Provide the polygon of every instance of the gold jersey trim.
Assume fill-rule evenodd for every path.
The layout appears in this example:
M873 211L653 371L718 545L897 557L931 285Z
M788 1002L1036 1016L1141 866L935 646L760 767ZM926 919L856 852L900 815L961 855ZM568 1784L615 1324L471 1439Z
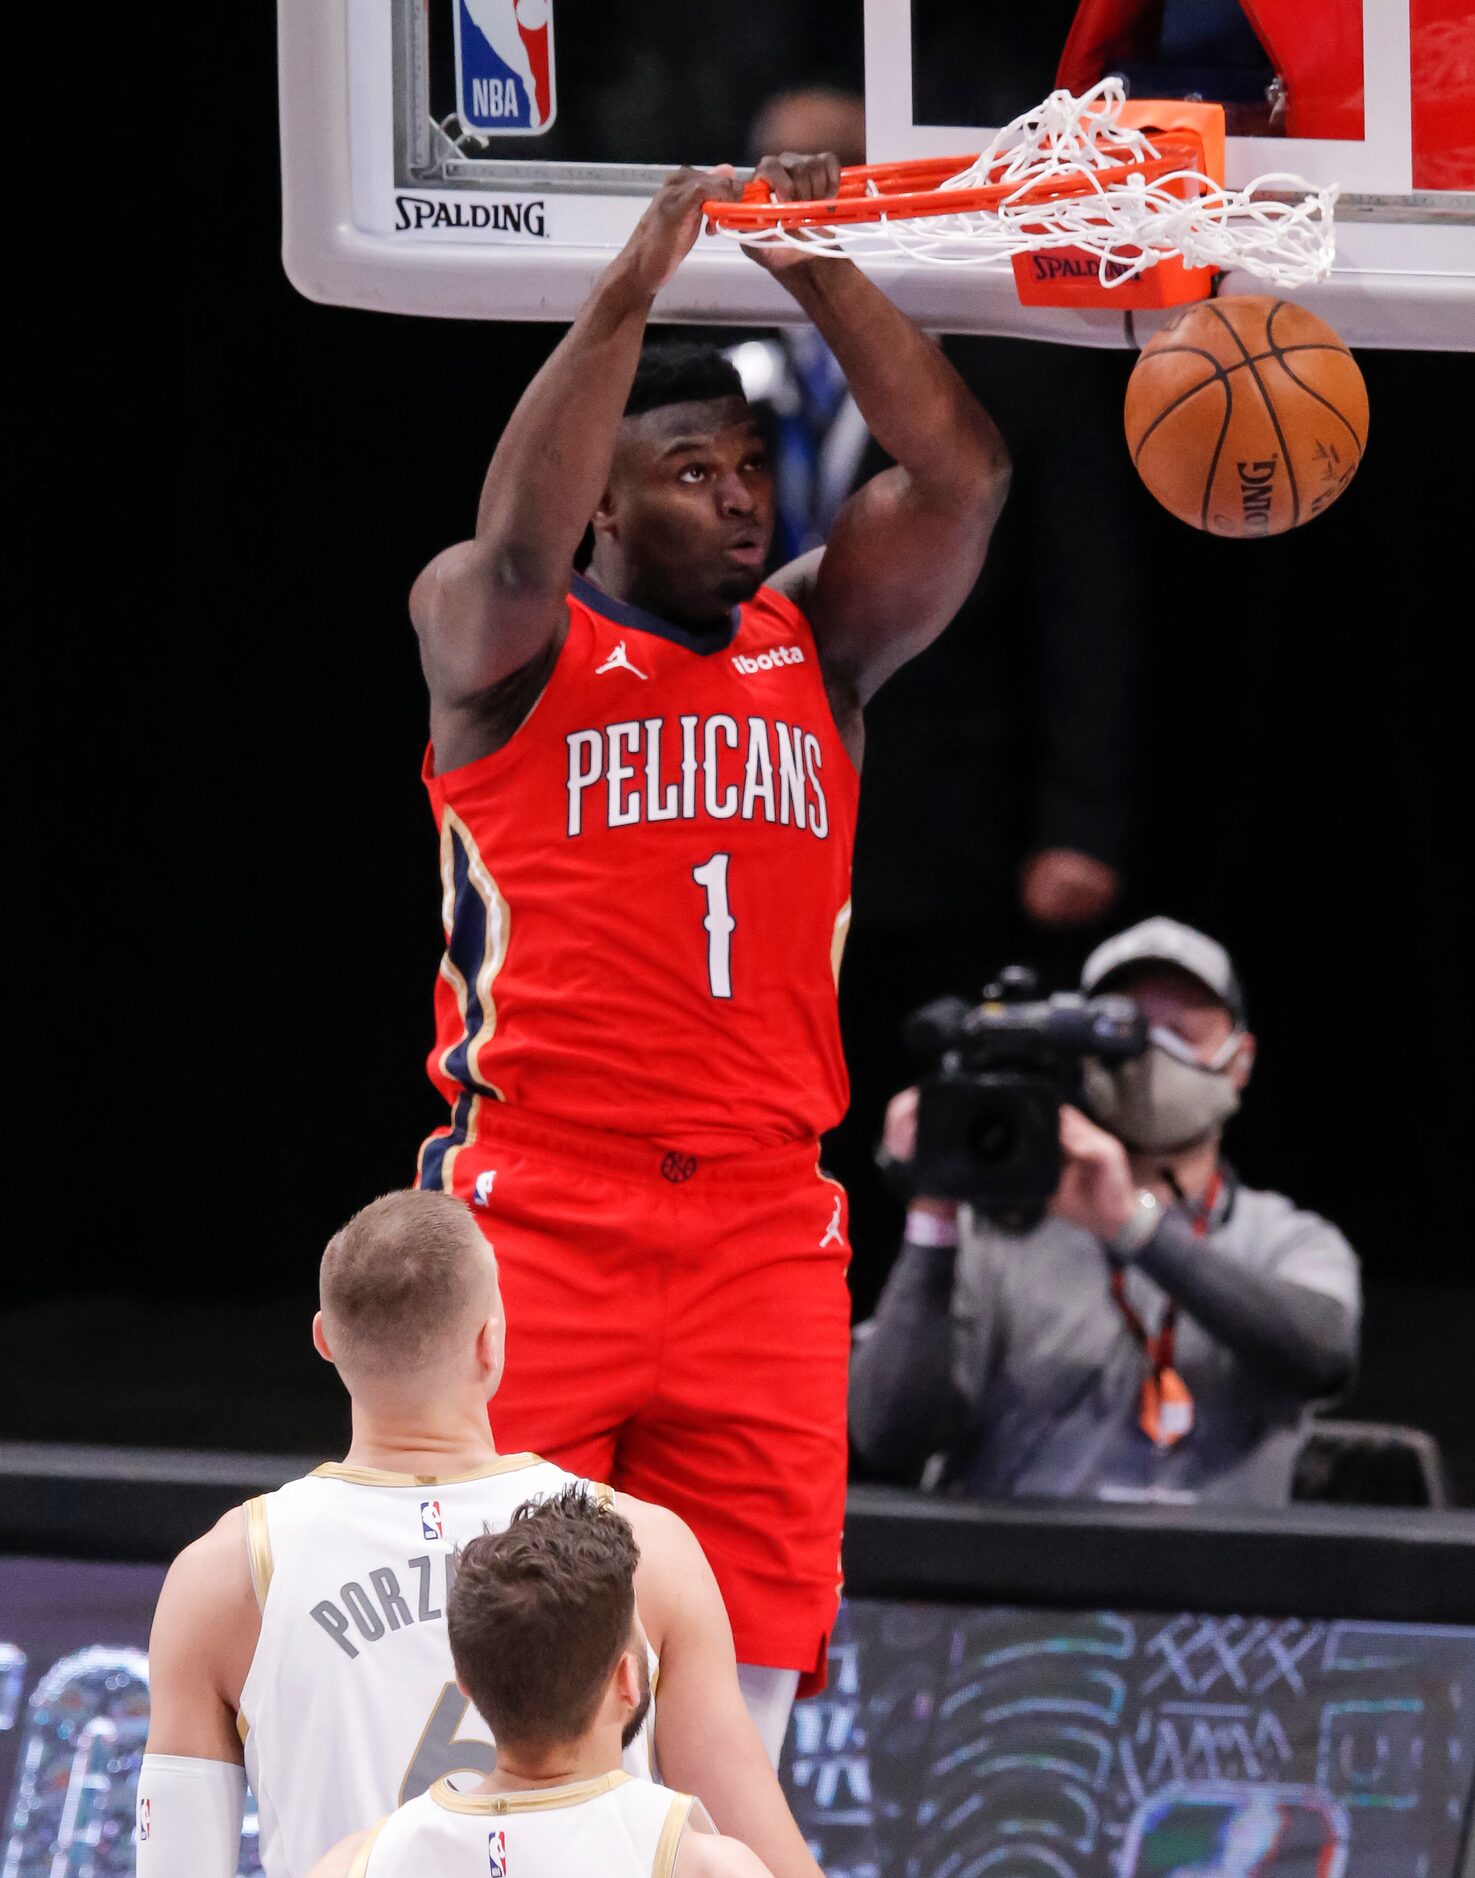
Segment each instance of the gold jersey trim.
M835 919L832 935L830 956L832 973L835 985L838 990L842 960L852 921L852 899L847 899Z
M257 1495L245 1503L248 1551L252 1581L259 1609L264 1609L273 1574L273 1559L265 1497Z
M454 1476L424 1475L386 1471L326 1462L313 1470L311 1477L335 1479L358 1485L389 1487L427 1487L456 1485L521 1470L542 1464L542 1457L530 1452L499 1457L486 1466Z
M367 1878L370 1857L374 1844L387 1822L387 1818L377 1822L360 1848L349 1871L349 1878Z
M669 1809L655 1851L652 1866L651 1878L672 1878L680 1842L687 1825L693 1805L693 1797L688 1795L676 1795Z
M446 1779L439 1780L429 1789L432 1800L445 1810L462 1815L496 1816L559 1809L579 1805L615 1790L633 1778L622 1770L615 1771L580 1782L545 1789L497 1793L459 1794L452 1789Z

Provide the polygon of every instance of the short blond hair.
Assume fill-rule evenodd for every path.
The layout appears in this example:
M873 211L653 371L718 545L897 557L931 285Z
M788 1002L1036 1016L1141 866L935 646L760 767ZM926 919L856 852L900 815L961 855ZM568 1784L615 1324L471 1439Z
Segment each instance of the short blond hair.
M398 1372L422 1366L475 1317L480 1321L492 1308L495 1290L489 1276L489 1248L467 1206L445 1193L407 1189L382 1196L360 1210L328 1242L320 1266L320 1301L330 1344L338 1361Z

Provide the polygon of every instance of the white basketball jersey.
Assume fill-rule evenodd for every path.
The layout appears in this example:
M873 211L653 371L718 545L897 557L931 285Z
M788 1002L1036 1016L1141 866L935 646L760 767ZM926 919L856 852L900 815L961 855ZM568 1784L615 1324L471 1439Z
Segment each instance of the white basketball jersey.
M246 1533L261 1616L260 1635L239 1703L246 1767L260 1816L260 1857L266 1878L301 1878L337 1841L426 1792L437 1779L455 1772L481 1778L496 1764L490 1732L456 1685L445 1617L456 1549L488 1530L503 1530L521 1502L553 1496L576 1478L533 1454L501 1457L472 1475L440 1480L328 1464L245 1506ZM650 1777L652 1712L623 1761L630 1773Z
M351 1868L351 1878L517 1878L663 1878L669 1878L686 1826L712 1830L704 1812L694 1800L617 1771L593 1779L557 1788L498 1794L458 1792L445 1780L382 1822Z

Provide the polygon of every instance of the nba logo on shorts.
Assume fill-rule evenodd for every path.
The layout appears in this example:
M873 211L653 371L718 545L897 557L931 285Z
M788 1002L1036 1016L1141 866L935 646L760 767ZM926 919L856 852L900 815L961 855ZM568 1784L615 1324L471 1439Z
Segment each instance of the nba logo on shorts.
M499 1829L488 1833L489 1878L507 1878L505 1830Z
M420 1513L422 1524L422 1537L428 1540L442 1540L444 1536L441 1510L438 1501L431 1500L420 1503Z
M554 82L552 0L450 0L454 8L458 115L463 129L485 135L538 135L549 129L556 113Z
M141 1799L139 1803L138 1816L137 1839L141 1843L148 1841L151 1835L151 1801L146 1797Z

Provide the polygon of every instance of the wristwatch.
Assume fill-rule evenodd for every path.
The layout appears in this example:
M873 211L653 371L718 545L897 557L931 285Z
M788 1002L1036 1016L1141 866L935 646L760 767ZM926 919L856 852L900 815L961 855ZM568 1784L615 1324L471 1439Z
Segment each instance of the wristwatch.
M1135 1259L1155 1234L1163 1216L1163 1209L1156 1195L1146 1188L1139 1188L1134 1195L1131 1211L1120 1229L1106 1244L1112 1258L1121 1264Z
M915 1203L909 1207L906 1217L904 1238L908 1245L926 1248L957 1248L960 1243L960 1231L956 1213L939 1214Z

